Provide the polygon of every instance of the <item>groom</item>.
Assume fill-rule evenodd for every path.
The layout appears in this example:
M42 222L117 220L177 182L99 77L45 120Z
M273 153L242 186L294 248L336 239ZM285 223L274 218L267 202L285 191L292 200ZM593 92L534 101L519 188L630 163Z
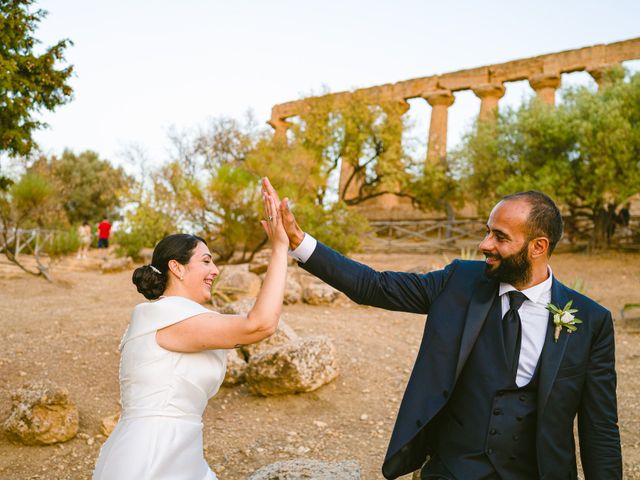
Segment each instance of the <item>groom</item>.
M487 261L454 261L443 270L422 274L377 271L344 257L300 230L285 198L280 207L293 256L300 262L301 267L343 292L356 302L390 310L429 314L417 358L396 421L382 470L384 477L390 480L421 468L421 478L460 480L499 479L577 479L573 423L577 414L582 466L586 480L614 480L622 478L621 451L617 419L613 324L610 312L590 299L558 282L547 262L562 234L563 222L555 203L543 193L531 191L506 196L494 207L488 219L486 235L479 246ZM555 327L552 316L545 308L549 302L561 309L572 300L577 330L570 334L566 326ZM277 198L277 194L266 178L262 190ZM571 325L571 314L563 314L561 320Z

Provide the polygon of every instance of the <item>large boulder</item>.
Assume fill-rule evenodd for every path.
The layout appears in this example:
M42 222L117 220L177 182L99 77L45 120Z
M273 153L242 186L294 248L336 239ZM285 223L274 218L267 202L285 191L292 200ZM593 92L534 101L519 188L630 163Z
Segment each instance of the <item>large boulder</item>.
M213 289L233 301L243 298L255 298L260 290L261 284L261 280L259 276L249 271L247 263L242 265L235 265L225 266L220 276L219 280L215 285Z
M121 257L119 258L109 258L103 261L101 265L101 269L102 273L108 273L117 272L125 270L129 270L133 268L133 261L131 257Z
M244 345L240 348L248 360L255 356L270 350L275 347L277 347L298 339L298 335L282 320L280 319L278 327L274 334L257 343L248 345Z
M267 271L269 262L271 255L271 250L265 249L257 253L249 264L247 269L251 272L259 275L264 273Z
M241 315L246 316L253 307L255 303L256 298L244 298L224 305L218 309L219 313L226 314L237 315Z
M302 298L303 289L300 283L291 275L287 275L284 296L284 304L294 304L300 302Z
M240 347L243 356L248 359L257 354L262 353L276 346L282 345L298 338L298 335L282 320L280 320L277 331L271 336L257 343ZM225 305L219 309L219 313L237 315L247 315L255 303L255 298L246 298Z
M4 427L9 438L27 445L45 445L68 441L75 437L78 431L79 417L77 406L70 400L68 390L60 387L48 381L41 382L31 382L13 392L11 396L12 404L10 415L4 423Z
M283 394L289 394L313 391L337 377L339 373L336 356L335 348L329 338L324 336L301 338L258 354L250 358L248 367L245 375L247 383L252 393L265 396Z
M245 372L247 367L247 363L242 355L238 353L237 349L230 349L227 354L227 367L223 384L225 386L234 386L244 382L245 378Z
M361 477L359 464L354 461L329 462L307 459L295 459L297 460L282 461L271 464L261 468L246 479L249 480L356 480L360 480Z
M302 298L305 303L312 305L332 304L339 296L339 291L324 283L318 282L311 282L304 288Z

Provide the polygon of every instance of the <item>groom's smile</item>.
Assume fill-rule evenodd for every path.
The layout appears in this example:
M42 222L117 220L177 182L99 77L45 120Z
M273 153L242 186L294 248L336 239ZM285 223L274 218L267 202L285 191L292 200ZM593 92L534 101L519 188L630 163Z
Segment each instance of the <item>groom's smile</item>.
M488 277L498 281L515 285L527 284L531 277L531 262L528 255L529 237L526 223L528 218L530 207L527 202L513 200L498 203L489 216L486 235L479 247L485 256L485 272Z

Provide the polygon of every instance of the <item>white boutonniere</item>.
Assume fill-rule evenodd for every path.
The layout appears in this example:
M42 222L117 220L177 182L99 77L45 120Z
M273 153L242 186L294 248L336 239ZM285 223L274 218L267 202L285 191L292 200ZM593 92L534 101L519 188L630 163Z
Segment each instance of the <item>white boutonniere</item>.
M554 339L556 343L563 328L565 328L569 334L577 330L577 324L583 323L581 319L576 318L573 314L579 311L576 309L571 309L572 301L571 299L562 310L551 303L548 303L546 309L550 311L553 315L555 328L554 333Z

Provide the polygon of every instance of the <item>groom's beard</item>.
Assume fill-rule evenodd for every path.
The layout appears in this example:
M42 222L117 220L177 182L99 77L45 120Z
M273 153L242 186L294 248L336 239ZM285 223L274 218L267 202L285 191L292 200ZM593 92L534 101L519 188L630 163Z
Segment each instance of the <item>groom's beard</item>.
M488 277L494 280L513 285L526 285L530 281L532 273L532 266L528 258L528 243L527 241L521 250L507 257L503 257L498 254L491 254L485 253L486 258L492 258L497 259L501 262L497 266L485 265L485 272Z

